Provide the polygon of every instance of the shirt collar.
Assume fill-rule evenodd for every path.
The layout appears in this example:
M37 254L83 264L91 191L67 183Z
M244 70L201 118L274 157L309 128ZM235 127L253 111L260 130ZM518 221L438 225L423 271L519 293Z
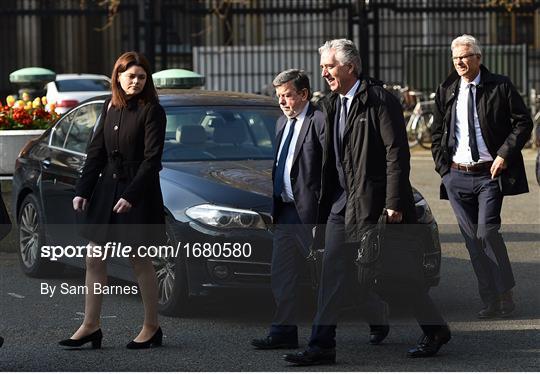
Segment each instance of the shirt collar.
M480 71L473 81L466 83L463 78L461 78L460 87L460 89L462 89L466 88L469 84L473 84L476 86L480 83L480 79L481 73Z
M360 84L360 80L357 80L350 90L348 92L346 95L341 95L340 93L340 100L342 100L344 96L345 97L348 99L348 102L351 102L354 97L354 96L356 93Z
M292 117L295 118L296 118L297 123L302 122L306 116L308 110L309 104L307 101L302 111L296 117ZM292 121L292 118L289 118L288 117L288 121Z

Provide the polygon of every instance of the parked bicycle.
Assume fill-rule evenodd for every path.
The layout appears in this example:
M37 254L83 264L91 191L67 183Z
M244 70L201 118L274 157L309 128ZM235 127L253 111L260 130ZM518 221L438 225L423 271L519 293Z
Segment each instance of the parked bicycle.
M407 123L407 127L406 127L408 138L408 143L410 148L415 147L417 144L426 149L430 149L432 141L431 134L431 129L433 122L433 116L435 104L435 100L430 100L426 101L421 101L417 103Z
M416 91L412 90L408 87L402 87L399 85L385 86L385 88L392 93L399 99L402 106L405 120L409 146L411 148L419 145L429 150L431 146L431 126L433 122L434 94L428 94L422 91Z

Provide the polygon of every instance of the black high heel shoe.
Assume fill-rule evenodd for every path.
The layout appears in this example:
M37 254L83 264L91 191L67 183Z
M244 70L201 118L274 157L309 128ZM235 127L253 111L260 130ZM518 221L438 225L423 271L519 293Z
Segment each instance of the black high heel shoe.
M89 342L91 342L93 349L100 349L102 341L103 335L101 329L98 330L90 334L79 339L68 339L60 341L59 345L63 346L72 347L79 347Z
M153 347L157 347L162 346L162 342L163 334L160 326L158 329L150 339L144 342L139 342L131 341L131 342L127 344L126 348L129 349L145 349Z

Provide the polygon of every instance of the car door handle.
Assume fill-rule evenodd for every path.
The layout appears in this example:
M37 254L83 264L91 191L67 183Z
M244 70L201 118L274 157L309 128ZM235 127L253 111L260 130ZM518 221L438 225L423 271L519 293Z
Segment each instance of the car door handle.
M50 158L46 158L42 160L42 166L46 169L50 167L51 166L51 162Z

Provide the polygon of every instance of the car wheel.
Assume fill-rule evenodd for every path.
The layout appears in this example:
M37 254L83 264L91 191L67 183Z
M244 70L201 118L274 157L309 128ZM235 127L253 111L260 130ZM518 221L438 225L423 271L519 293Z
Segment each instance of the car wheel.
M43 221L43 214L36 198L33 194L29 194L24 199L21 205L18 216L19 249L18 253L22 270L27 275L33 277L42 277L57 274L63 270L64 265L56 262L52 262L47 258L41 257L41 249L45 242L45 231Z
M162 257L154 258L153 262L156 272L158 282L159 296L158 308L161 314L169 316L180 316L189 314L192 304L189 300L186 270L186 265L181 256L175 257L172 256L168 257ZM166 231L167 237L167 244L176 248L178 241L172 228L170 219L167 219Z

